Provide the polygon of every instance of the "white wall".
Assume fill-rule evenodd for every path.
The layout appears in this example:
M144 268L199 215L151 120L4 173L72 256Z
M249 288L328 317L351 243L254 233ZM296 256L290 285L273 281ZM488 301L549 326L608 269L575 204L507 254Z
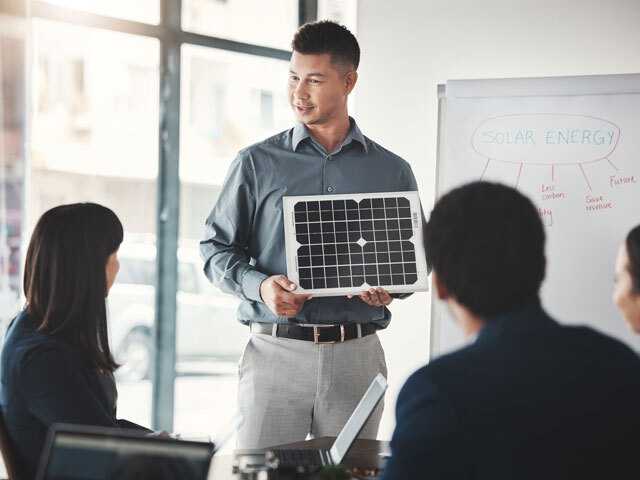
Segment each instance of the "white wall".
M427 216L434 201L437 124L437 85L452 79L640 73L640 0L485 0L481 2L474 0L359 0L358 37L362 52L359 81L355 91L357 119L365 135L402 156L411 163L417 178ZM383 337L389 367L390 385L379 438L390 438L393 429L395 400L400 387L408 375L426 360L428 352L428 325L430 294L421 294L393 304L394 321Z

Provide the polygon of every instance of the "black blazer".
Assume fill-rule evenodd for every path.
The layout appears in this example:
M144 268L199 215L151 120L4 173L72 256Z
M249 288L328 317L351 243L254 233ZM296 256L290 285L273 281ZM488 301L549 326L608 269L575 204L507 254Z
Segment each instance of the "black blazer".
M633 351L620 342L585 327L560 326L538 306L489 320L473 344L435 360L412 375L404 386L398 398L396 409L397 423L391 444L392 456L387 465L383 479L586 479L640 479L640 462L638 458L640 427L640 360Z
M31 479L35 474L48 429L55 423L64 423L122 428L146 429L125 420L117 420L113 414L113 410L109 405L97 370L85 361L75 349L63 341L36 331L37 326L25 309L12 322L8 328L2 352L0 370L1 383L0 390L0 405L9 434L22 460L22 468Z

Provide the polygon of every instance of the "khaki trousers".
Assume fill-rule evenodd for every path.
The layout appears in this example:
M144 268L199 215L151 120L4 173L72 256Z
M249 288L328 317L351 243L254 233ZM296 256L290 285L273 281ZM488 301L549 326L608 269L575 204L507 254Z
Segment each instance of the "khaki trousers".
M383 350L377 335L373 334L341 343L318 345L308 341L279 338L263 334L252 333L239 364L238 406L244 417L244 424L238 429L237 448L262 448L304 440L308 437L337 436L376 375L381 372L387 378L387 369ZM360 433L359 438L376 439L384 403L383 397Z

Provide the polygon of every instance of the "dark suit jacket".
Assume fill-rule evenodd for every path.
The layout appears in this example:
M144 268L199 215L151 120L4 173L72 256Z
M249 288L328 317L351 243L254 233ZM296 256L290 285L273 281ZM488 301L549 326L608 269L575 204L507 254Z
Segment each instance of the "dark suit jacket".
M75 349L63 341L36 331L37 326L25 309L12 322L8 329L2 353L0 369L1 382L0 391L0 404L9 434L22 460L22 467L30 479L34 476L48 430L54 423L64 423L112 427L144 429L136 424L114 418L112 409L109 405L97 370L85 361Z
M560 326L540 308L534 307L489 320L473 344L435 360L412 375L401 390L396 407L397 424L391 444L392 454L383 479L586 479L640 479L640 361L637 355L622 343L585 327Z

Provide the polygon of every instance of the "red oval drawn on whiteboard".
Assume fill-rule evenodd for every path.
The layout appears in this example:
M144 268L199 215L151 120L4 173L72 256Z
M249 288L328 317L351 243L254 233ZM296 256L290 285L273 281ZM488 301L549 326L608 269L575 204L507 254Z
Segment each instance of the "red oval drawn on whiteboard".
M543 113L530 113L528 114L510 114L493 117L483 121L475 129L471 139L471 146L476 153L490 161L496 161L526 165L545 165L549 166L568 165L580 165L607 159L616 149L620 136L620 127L612 122L595 116L571 114Z

